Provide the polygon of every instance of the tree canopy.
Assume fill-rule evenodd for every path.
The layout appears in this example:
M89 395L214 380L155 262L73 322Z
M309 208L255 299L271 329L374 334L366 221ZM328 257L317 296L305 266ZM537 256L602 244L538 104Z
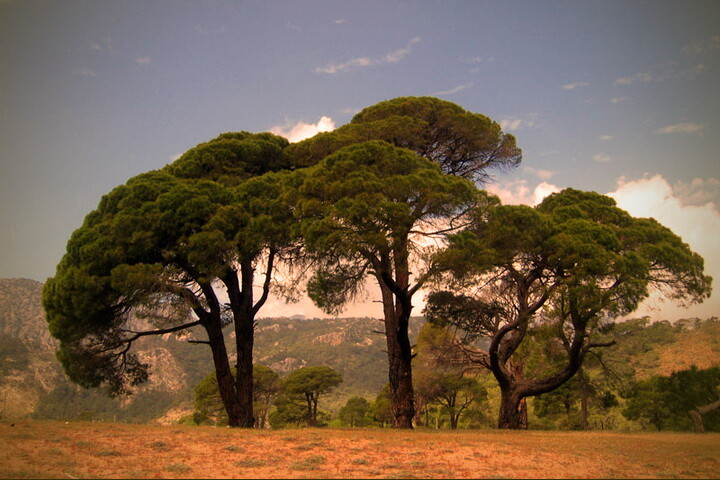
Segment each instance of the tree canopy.
M292 244L287 223L293 218L289 207L280 204L280 175L272 171L290 166L284 151L288 140L270 134L227 133L194 148L163 169L138 175L103 197L97 209L86 216L83 225L73 233L55 275L44 286L43 302L52 335L60 340L58 356L69 378L83 386L94 387L105 384L113 394L129 392L131 387L147 380L148 368L132 352L131 345L142 336L180 332L201 324L209 338L198 342L210 345L223 400L229 411L231 425L252 423L252 332L255 315L267 299L272 271L278 254ZM221 327L230 322L234 322L238 355L236 378L232 376ZM255 267L265 264L265 279L260 298L254 299L253 282ZM218 288L230 298L228 303L221 302Z
M493 372L504 394L499 423L501 427L518 428L523 425L517 414L524 398L548 392L561 385L575 374L588 350L602 345L592 339L603 319L631 312L647 297L650 288L657 287L677 301L698 302L709 296L711 279L703 273L703 259L695 253L675 234L652 219L634 218L616 206L614 200L596 193L567 189L548 197L536 207L496 205L476 211L474 225L451 238L451 246L437 259L454 272L454 277L449 280L456 290L438 290L430 296L426 313L433 321L454 323L468 333L468 338L489 337L491 341L487 351L475 357ZM546 347L565 352L563 361L549 367L547 372L532 379L524 378L521 347L531 331L543 325L555 333Z
M513 135L502 132L500 125L484 115L470 112L453 103L432 97L397 97L366 108L354 116L351 122L331 132L321 133L311 138L293 145L287 150L299 165L313 165L332 153L346 146L372 140L382 140L402 148L406 148L440 166L444 172L480 181L488 180L491 170L515 167L521 162L522 154Z
M290 395L299 395L305 398L307 406L307 418L309 426L317 426L318 403L320 396L330 392L342 382L342 377L340 373L327 366L312 366L301 368L292 372L283 382L283 390Z

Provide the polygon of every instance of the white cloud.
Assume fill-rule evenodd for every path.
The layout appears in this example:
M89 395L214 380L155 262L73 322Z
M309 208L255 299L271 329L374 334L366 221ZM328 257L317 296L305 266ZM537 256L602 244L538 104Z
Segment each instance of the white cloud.
M420 41L420 37L414 37L408 42L407 46L401 49L395 50L379 57L372 58L370 57L359 57L340 64L331 63L323 67L317 67L315 70L316 73L321 73L334 74L366 67L388 64L398 63L400 61L412 51L412 46Z
M521 204L534 206L540 203L544 198L552 193L559 192L561 189L557 186L544 181L532 188L531 188L526 180L515 180L497 184L488 185L487 190L491 193L497 195L501 200L503 204L514 205Z
M147 57L141 57L136 59L135 62L139 65L147 65L151 63L151 58L146 56Z
M688 183L680 181L676 182L673 186L673 190L676 196L681 202L683 206L688 205L702 206L708 203L713 203L720 206L720 180L715 178L701 179L703 178L696 178Z
M662 67L665 69L651 73L647 72L641 72L625 77L621 77L615 80L614 86L626 86L640 83L661 82L668 80L673 80L678 81L691 79L703 73L706 69L705 64L699 64L694 66L679 70L666 66ZM671 61L669 65L674 65Z
M473 82L465 84L461 85L460 85L448 90L438 91L440 92L436 92L432 95L449 95L457 93L468 88L472 87L474 84Z
M705 125L695 123L687 122L680 123L656 129L653 133L660 134L674 134L678 133L689 134L697 134L702 133L705 129Z
M537 125L536 119L538 114L529 114L522 117L511 117L499 120L499 123L502 130L510 132L520 130L520 129L533 127Z
M347 20L343 19L336 19L334 22L334 23L340 25L338 24L343 24L347 23Z
M574 90L578 88L586 87L590 85L590 83L586 82L573 82L575 83L571 83L563 85L562 88L566 90Z
M615 98L611 98L610 102L613 104L617 104L625 101L628 100L629 97L613 97Z
M554 176L556 172L551 171L542 169L538 169L531 167L524 167L524 171L528 172L535 175L542 180L548 180Z
M611 135L604 134L599 136L600 140L609 141L607 140L612 140L614 137Z
M329 116L322 116L316 124L308 124L301 121L291 126L274 126L269 129L270 132L287 138L291 143L300 141L304 139L309 138L321 132L328 132L335 129L335 123Z
M652 74L646 73L637 73L633 75L625 77L621 77L615 80L614 84L615 86L622 85L631 85L637 83L646 83L651 82L657 80Z
M606 163L612 161L612 157L609 156L604 154L597 154L593 156L593 160L597 162L604 163Z
M637 180L618 179L616 191L607 194L615 199L620 207L637 217L652 217L677 234L696 252L705 259L705 272L717 280L720 276L720 250L717 245L717 240L720 236L720 212L715 203L709 202L702 205L690 205L684 202L681 197L684 193L682 189L673 188L665 178L657 174L651 177L647 177ZM695 316L702 317L716 316L720 310L720 297L716 294L702 304L684 309L671 303L661 301L657 294L647 301L634 315L649 315L658 319L665 318L671 320ZM715 188L720 182L713 178L709 183ZM703 187L704 183L697 182L696 189Z

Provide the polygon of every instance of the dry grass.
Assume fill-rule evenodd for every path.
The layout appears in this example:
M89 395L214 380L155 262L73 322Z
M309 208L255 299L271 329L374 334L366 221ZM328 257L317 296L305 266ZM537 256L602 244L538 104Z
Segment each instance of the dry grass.
M14 427L0 422L0 478L481 478L720 478L720 435L716 434L569 432L447 431L402 431L371 429L310 429L275 431L230 430L207 427L169 427L97 423L17 422Z

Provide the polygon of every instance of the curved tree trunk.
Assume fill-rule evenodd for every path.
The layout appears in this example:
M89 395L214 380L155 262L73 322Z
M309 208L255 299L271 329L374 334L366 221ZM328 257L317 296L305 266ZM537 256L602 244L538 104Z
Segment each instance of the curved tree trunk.
M705 433L703 415L720 408L720 399L714 402L705 406L699 407L697 409L691 410L688 413L693 421L694 427L696 433Z

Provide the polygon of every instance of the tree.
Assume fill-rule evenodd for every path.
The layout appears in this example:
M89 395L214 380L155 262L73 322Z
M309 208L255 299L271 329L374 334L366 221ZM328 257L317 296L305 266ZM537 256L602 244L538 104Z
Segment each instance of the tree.
M440 165L444 172L479 181L489 180L489 170L515 167L520 163L522 155L514 136L502 132L500 125L484 115L470 112L453 103L432 97L400 97L376 104L361 111L347 124L331 132L322 133L304 141L290 146L289 152L300 165L314 165L327 156L346 146L372 140L383 140L398 147L410 149L416 154Z
M339 412L339 416L340 420L351 427L366 425L365 419L370 407L369 403L365 398L358 396L352 396L346 403L346 405L341 408Z
M280 376L266 365L253 364L253 392L255 420L255 427L264 428L272 401L280 390ZM195 387L194 392L195 397L194 402L195 410L199 417L211 420L215 425L228 425L228 417L221 397L215 371L206 377Z
M387 383L376 397L374 401L370 404L368 415L383 428L388 424L392 424L393 417L392 404L392 396L389 382Z
M501 403L498 421L499 428L523 428L523 402L525 398L553 391L573 376L581 366L589 350L610 344L596 341L598 329L605 319L632 312L654 287L677 301L700 302L710 294L711 278L703 274L703 259L692 251L679 237L653 219L634 218L616 206L614 200L596 193L567 189L548 197L536 207L495 205L475 212L475 224L451 238L450 247L437 259L452 269L453 275L448 281L454 290L436 291L429 298L426 316L441 324L454 324L466 332L468 342L480 337L491 338L487 352L474 352L475 360L491 370L501 388ZM563 352L563 359L531 378L524 376L523 348L528 348L526 340L538 327L555 332L543 348Z
M712 431L720 431L720 366L701 370L693 366L688 369L674 372L669 376L654 376L638 383L622 414L632 420L646 420L659 430L668 428L685 430L692 428L698 433L704 433L708 424ZM706 422L705 416L710 417L710 422Z
M371 141L360 144L348 146L325 158L318 165L296 171L289 190L297 196L292 201L296 206L306 250L317 260L318 268L307 287L309 295L319 307L330 313L336 313L361 291L366 274L371 275L378 284L382 298L389 365L389 377L393 398L393 426L411 429L414 413L411 362L412 355L408 333L408 325L412 310L412 298L434 272L432 265L416 262L414 268L426 268L411 279L411 255L421 253L421 240L431 236L440 236L453 227L456 219L482 196L468 180L444 174L438 166L406 149L397 148L385 142Z
M280 392L282 383L279 375L270 368L264 365L256 364L253 367L253 388L254 410L256 418L255 425L258 428L265 428L273 400Z
M279 256L293 244L287 223L292 219L291 210L280 203L280 173L272 173L292 166L284 151L288 140L267 133L255 134L240 132L223 134L186 152L180 159L162 169L138 175L103 197L97 209L87 215L82 226L72 234L55 276L46 282L42 300L52 335L60 340L58 357L70 379L85 387L107 386L111 394L125 394L148 378L148 365L141 363L132 350L133 343L147 335L181 334L198 325L205 331L208 340L190 340L210 346L221 397L232 427L252 427L253 421L252 351L255 316L266 301L275 264ZM233 322L237 352L236 375L232 373L222 327ZM252 286L257 268L263 267L264 279L258 298Z
M342 381L342 377L340 373L327 366L313 366L309 367L303 367L294 371L287 377L283 383L283 390L290 395L302 395L306 401L308 425L312 427L318 426L317 418L318 414L318 401L321 396L331 391L339 385Z
M472 405L483 400L487 397L487 391L472 377L467 375L463 352L457 343L455 336L446 328L430 323L425 323L418 335L417 344L415 348L417 354L414 359L414 383L419 413L424 409L425 417L424 424L428 424L430 407L434 403L442 405L448 413L451 429L457 429L459 418L466 409Z

